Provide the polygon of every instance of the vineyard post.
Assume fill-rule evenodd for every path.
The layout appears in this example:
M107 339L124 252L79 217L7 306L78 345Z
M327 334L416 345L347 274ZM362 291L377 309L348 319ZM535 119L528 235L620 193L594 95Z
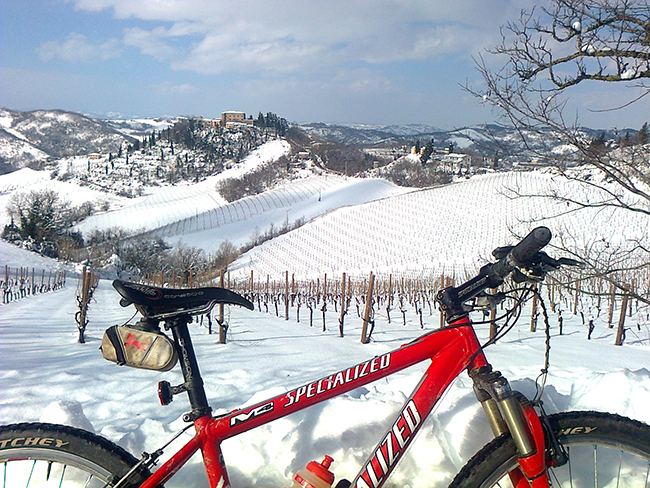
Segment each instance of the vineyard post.
M597 303L596 308L600 311L601 306L602 294L602 277L599 277L597 281Z
M444 327L444 314L442 308L439 309L440 317L440 328ZM444 289L445 284L445 280L444 273L443 273L440 278L440 290Z
M624 325L627 308L629 296L626 292L622 299L621 311L619 319L618 328L615 341L615 345L620 346L623 344L625 333Z
M537 292L538 288L536 284L532 287L533 291L533 296L531 314L530 332L536 332L537 322L537 303L538 297Z
M608 318L608 328L613 328L613 322L612 324L615 302L615 285L612 283L610 283L610 300Z
M549 282L548 292L550 300L550 307L552 312L555 313L555 280L551 278L550 279L550 284Z
M285 320L289 321L289 273L287 269L285 272Z
M327 331L326 330L326 322L327 300L327 275L325 272L324 276L323 289L323 304L321 308L322 316L323 332Z
M389 274L388 291L386 305L386 309L388 324L392 323L391 322L390 312L392 308L393 297L392 284L392 274L393 273Z
M227 339L226 337L227 327L224 321L224 304L219 304L218 317L217 321L219 328L219 344L225 344ZM220 272L220 276L219 285L222 289L224 286L224 271L223 268Z
M346 273L344 272L342 276L342 280L341 285L342 289L341 296L341 302L339 322L339 336L344 338L344 318L347 311L346 300Z
M369 342L370 338L368 334L368 324L369 324L372 307L372 299L374 284L374 275L371 271L370 273L367 292L366 299L361 338L361 343L365 344Z
M490 318L489 339L491 340L495 338L497 332L496 323L496 305L490 309ZM493 293L495 295L498 293L498 289L495 289Z
M84 334L87 323L87 319L86 317L89 299L90 299L90 289L92 273L88 271L87 267L85 265L82 270L81 295L78 299L80 309L78 313L77 322L79 335L78 338L78 343L85 344L85 339Z

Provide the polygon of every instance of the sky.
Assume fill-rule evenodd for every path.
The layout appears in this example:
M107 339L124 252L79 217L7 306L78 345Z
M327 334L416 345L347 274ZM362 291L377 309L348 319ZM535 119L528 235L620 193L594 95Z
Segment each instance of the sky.
M444 129L495 121L495 114L462 89L463 85L477 86L481 80L473 60L500 41L500 26L517 19L521 8L531 8L533 0L457 0L453 2L410 0L298 0L292 1L152 0L3 0L0 9L0 106L18 110L59 108L102 117L155 117L163 115L217 117L225 110L240 110L255 116L260 112L274 112L296 123L319 122L362 124L427 124ZM623 104L636 96L633 88L593 86L574 90L573 97L584 125L595 127L641 127L650 104L646 100L627 111L598 113L610 103Z

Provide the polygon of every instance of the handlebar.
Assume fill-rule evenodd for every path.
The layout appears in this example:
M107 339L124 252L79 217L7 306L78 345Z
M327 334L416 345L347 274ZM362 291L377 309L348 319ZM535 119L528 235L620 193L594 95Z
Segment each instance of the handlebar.
M543 269L540 264L549 260L545 253L540 252L551 240L551 231L546 227L537 227L532 231L514 247L501 248L497 251L508 252L504 255L499 253L500 259L495 263L487 264L482 268L477 276L458 287L449 287L438 292L436 299L444 312L449 323L467 315L467 311L463 307L463 303L477 296L488 288L496 288L501 285L506 277L513 272L523 276L517 268L529 268L536 267L541 269L543 278Z
M551 231L546 227L537 227L515 246L509 252L505 257L492 265L491 272L498 278L503 279L517 267L524 266L532 261L532 260L539 252L543 248L551 241Z

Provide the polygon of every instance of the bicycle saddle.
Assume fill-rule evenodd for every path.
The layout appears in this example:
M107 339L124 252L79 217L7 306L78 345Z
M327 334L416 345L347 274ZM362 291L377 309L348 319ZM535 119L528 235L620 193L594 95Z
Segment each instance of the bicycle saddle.
M122 297L119 302L121 306L126 307L132 304L146 317L161 318L166 318L183 314L192 315L204 314L210 311L214 305L218 303L242 306L250 310L254 309L253 304L244 297L227 289L215 287L208 287L185 289L177 289L157 287L114 279L112 285Z

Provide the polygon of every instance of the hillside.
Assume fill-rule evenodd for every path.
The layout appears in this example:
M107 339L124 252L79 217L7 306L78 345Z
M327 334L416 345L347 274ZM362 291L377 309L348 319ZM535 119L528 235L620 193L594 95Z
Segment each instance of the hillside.
M418 141L422 145L432 140L437 148L453 148L456 152L474 154L490 160L494 158L502 159L504 163L509 164L520 162L528 162L539 157L540 153L563 151L563 145L550 137L526 131L527 145L522 143L520 133L515 129L494 124L455 128L445 130L424 125L389 125L385 126L312 123L299 126L308 134L326 141L368 148L386 148L404 146L409 148ZM634 135L637 131L633 129L603 130L582 127L579 132L585 140L590 140L602 134L607 141L616 140L624 134Z
M530 195L548 195L552 192L569 194L593 201L602 193L548 172L513 172L479 176L442 187L409 192L360 205L343 207L331 212L288 234L281 236L246 253L232 267L242 276L248 276L252 270L259 276L280 276L288 270L300 277L313 277L325 273L336 275L341 273L366 274L370 271L420 277L463 275L468 270L474 271L491 256L491 250L504 243L512 241L512 235L525 235L532 227L543 224L552 229L558 240L564 238L572 249L586 249L603 239L631 249L634 245L634 239L647 240L647 218L640 214L610 209L585 209L578 212L547 197L515 197L515 193Z
M101 121L84 116L80 114L61 110L39 110L24 112L0 109L0 127L5 132L0 147L0 163L4 165L5 171L18 169L31 163L44 161L49 158L55 159L68 156L115 152L122 146L132 142L132 138L113 130Z

